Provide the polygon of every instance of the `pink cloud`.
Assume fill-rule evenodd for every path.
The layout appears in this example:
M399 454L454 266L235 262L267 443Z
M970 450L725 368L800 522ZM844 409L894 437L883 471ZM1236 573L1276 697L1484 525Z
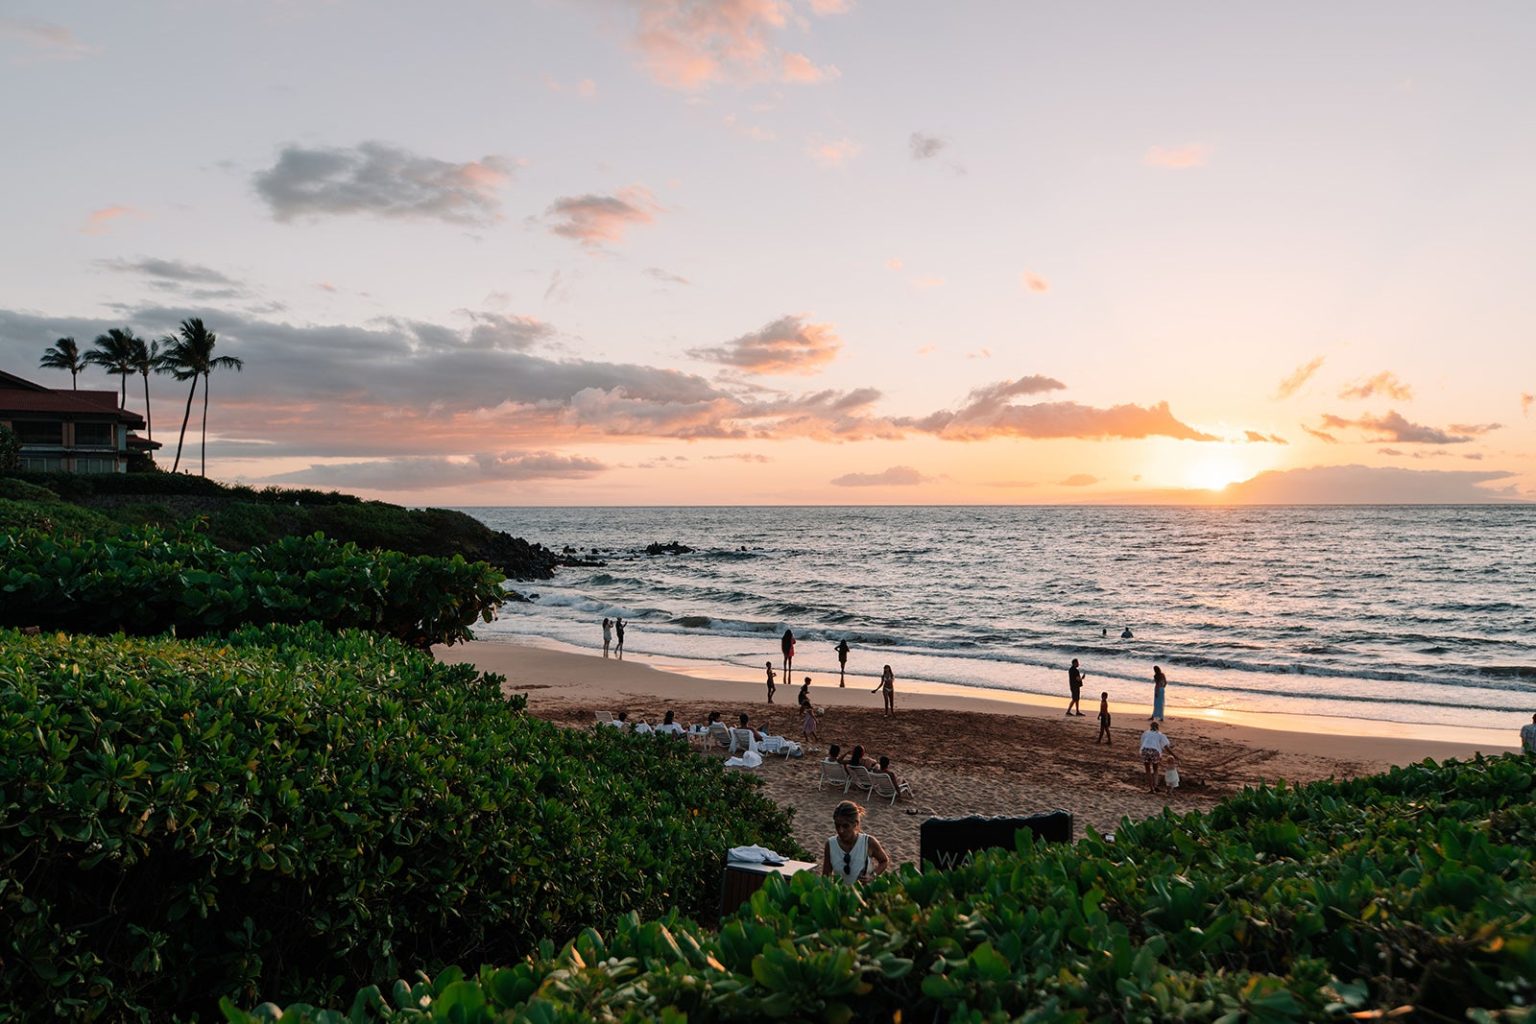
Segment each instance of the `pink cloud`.
M81 229L84 234L102 234L109 230L113 222L125 216L135 215L139 212L133 207L122 205L115 205L92 211L88 216L85 224Z
M878 473L848 473L833 479L829 482L835 486L853 487L876 486L915 486L933 479L910 466L894 466Z
M887 260L885 266L892 271L900 271L904 266L904 262L899 258L894 257Z
M636 186L620 190L614 195L587 195L576 197L562 197L551 204L545 215L555 221L549 228L552 233L575 240L589 247L621 241L626 230L632 226L653 223L655 214L662 209L648 190Z
M1536 394L1526 393L1521 393L1520 400L1522 415L1528 415L1533 403L1536 403Z
M852 0L810 0L811 11L820 16L827 16L845 13L853 7Z
M1188 169L1203 166L1207 163L1212 149L1204 144L1195 143L1181 146L1151 146L1143 156L1143 164L1168 169Z
M790 25L794 11L786 0L632 0L640 14L634 42L646 71L661 85L682 90L697 90L718 82L730 81L746 83L764 81L811 84L837 77L836 68L819 66L803 54L783 49L777 42L778 34ZM830 8L816 13L838 13Z
M689 355L695 358L718 363L754 374L813 374L836 357L843 344L829 324L806 323L801 316L785 316L766 325L758 331L741 336L721 346L689 350Z
M1410 422L1394 410L1383 416L1365 415L1357 419L1349 419L1331 414L1323 414L1323 426L1332 429L1357 429L1368 435L1367 440L1379 442L1445 445L1465 443L1478 436L1500 428L1501 424L1463 425L1451 425L1448 431Z
M933 288L942 287L947 283L945 278L938 276L923 276L911 280L912 286L920 290L925 290Z
M1050 284L1046 279L1030 271L1025 271L1020 274L1021 285L1027 290L1033 293L1043 294L1050 290Z

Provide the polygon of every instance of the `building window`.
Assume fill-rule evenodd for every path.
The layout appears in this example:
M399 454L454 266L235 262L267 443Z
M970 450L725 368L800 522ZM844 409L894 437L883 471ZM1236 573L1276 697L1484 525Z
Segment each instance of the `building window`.
M28 457L24 456L20 460L20 468L25 471L44 472L59 472L62 468L62 462L61 458Z
M114 447L114 425L110 423L94 422L76 422L75 427L75 443L77 447Z
M38 421L18 420L13 423L13 429L22 445L63 445L63 423L59 421Z

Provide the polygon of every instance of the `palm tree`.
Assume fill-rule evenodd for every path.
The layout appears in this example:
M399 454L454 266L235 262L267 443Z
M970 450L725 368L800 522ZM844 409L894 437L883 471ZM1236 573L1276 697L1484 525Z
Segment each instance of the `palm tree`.
M73 337L63 337L45 351L40 361L40 367L68 370L72 376L72 389L77 389L77 381L78 373L85 368L86 362L81 356L76 341Z
M149 388L149 373L158 368L160 358L159 341L147 341L133 336L132 363L134 371L139 373L143 378L146 407L146 417L149 439L153 441L152 417Z
M170 373L178 381L192 381L179 437L177 453L173 466L173 473L178 469L193 398L199 377L203 378L204 394L202 438L202 475L206 475L206 424L211 371L215 368L243 369L243 360L236 357L212 355L217 339L217 335L207 329L199 317L182 320L178 335L169 339L171 349L160 356L158 371Z
M142 346L143 342L135 336L131 329L112 328L106 333L98 336L95 340L93 349L85 355L85 362L101 366L110 375L119 375L122 383L120 405L126 409L126 378L137 370L134 362L135 344Z

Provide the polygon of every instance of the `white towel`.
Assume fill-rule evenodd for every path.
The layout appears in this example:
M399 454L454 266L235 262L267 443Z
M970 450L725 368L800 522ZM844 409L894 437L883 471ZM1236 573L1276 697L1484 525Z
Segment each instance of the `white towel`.
M783 864L785 859L774 851L760 846L752 845L732 848L728 854L728 861L743 863L750 863Z
M723 764L728 767L749 768L759 768L763 763L763 757L755 751L747 750L736 756L727 759Z

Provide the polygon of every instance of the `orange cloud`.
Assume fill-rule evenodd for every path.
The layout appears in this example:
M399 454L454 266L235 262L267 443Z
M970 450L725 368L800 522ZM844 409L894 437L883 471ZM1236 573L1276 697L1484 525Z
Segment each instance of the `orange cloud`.
M812 139L807 146L807 153L815 161L823 166L832 168L841 167L860 153L863 147L851 140L844 138L833 140Z
M828 324L805 323L801 316L785 316L766 325L758 331L741 336L721 346L689 350L692 357L729 366L755 374L812 374L834 359L843 344Z
M1391 372L1385 371L1341 391L1339 395L1340 399L1365 399L1380 394L1396 400L1409 400L1413 397L1411 388L1402 382Z
M1143 164L1168 169L1188 169L1203 166L1207 163L1212 149L1204 144L1195 143L1181 146L1151 146L1144 155Z
M105 233L116 220L125 216L138 213L135 208L124 205L115 205L92 211L89 215L85 224L81 229L83 233L95 235Z
M1520 400L1522 415L1528 415L1533 403L1536 403L1536 395L1529 393L1521 393Z
M908 466L894 466L878 473L849 473L835 478L830 481L833 486L853 487L876 486L915 486L933 479Z
M1288 398L1298 391L1313 375L1323 365L1324 357L1320 356L1299 367L1279 384L1276 397L1280 399Z
M1089 486L1099 482L1098 478L1091 474L1074 474L1058 482L1058 486L1079 487Z
M633 225L653 223L656 212L662 209L648 190L636 186L620 190L614 195L589 195L558 198L546 211L545 216L555 219L549 230L557 235L575 240L588 247L595 247L605 243L621 241L626 230Z
M781 77L784 82L799 84L813 84L839 77L840 73L836 67L828 66L824 67L815 65L806 55L798 53L785 53L782 57L782 66Z
M1029 271L1025 271L1020 274L1021 285L1030 292L1042 294L1050 291L1050 283L1042 277Z

